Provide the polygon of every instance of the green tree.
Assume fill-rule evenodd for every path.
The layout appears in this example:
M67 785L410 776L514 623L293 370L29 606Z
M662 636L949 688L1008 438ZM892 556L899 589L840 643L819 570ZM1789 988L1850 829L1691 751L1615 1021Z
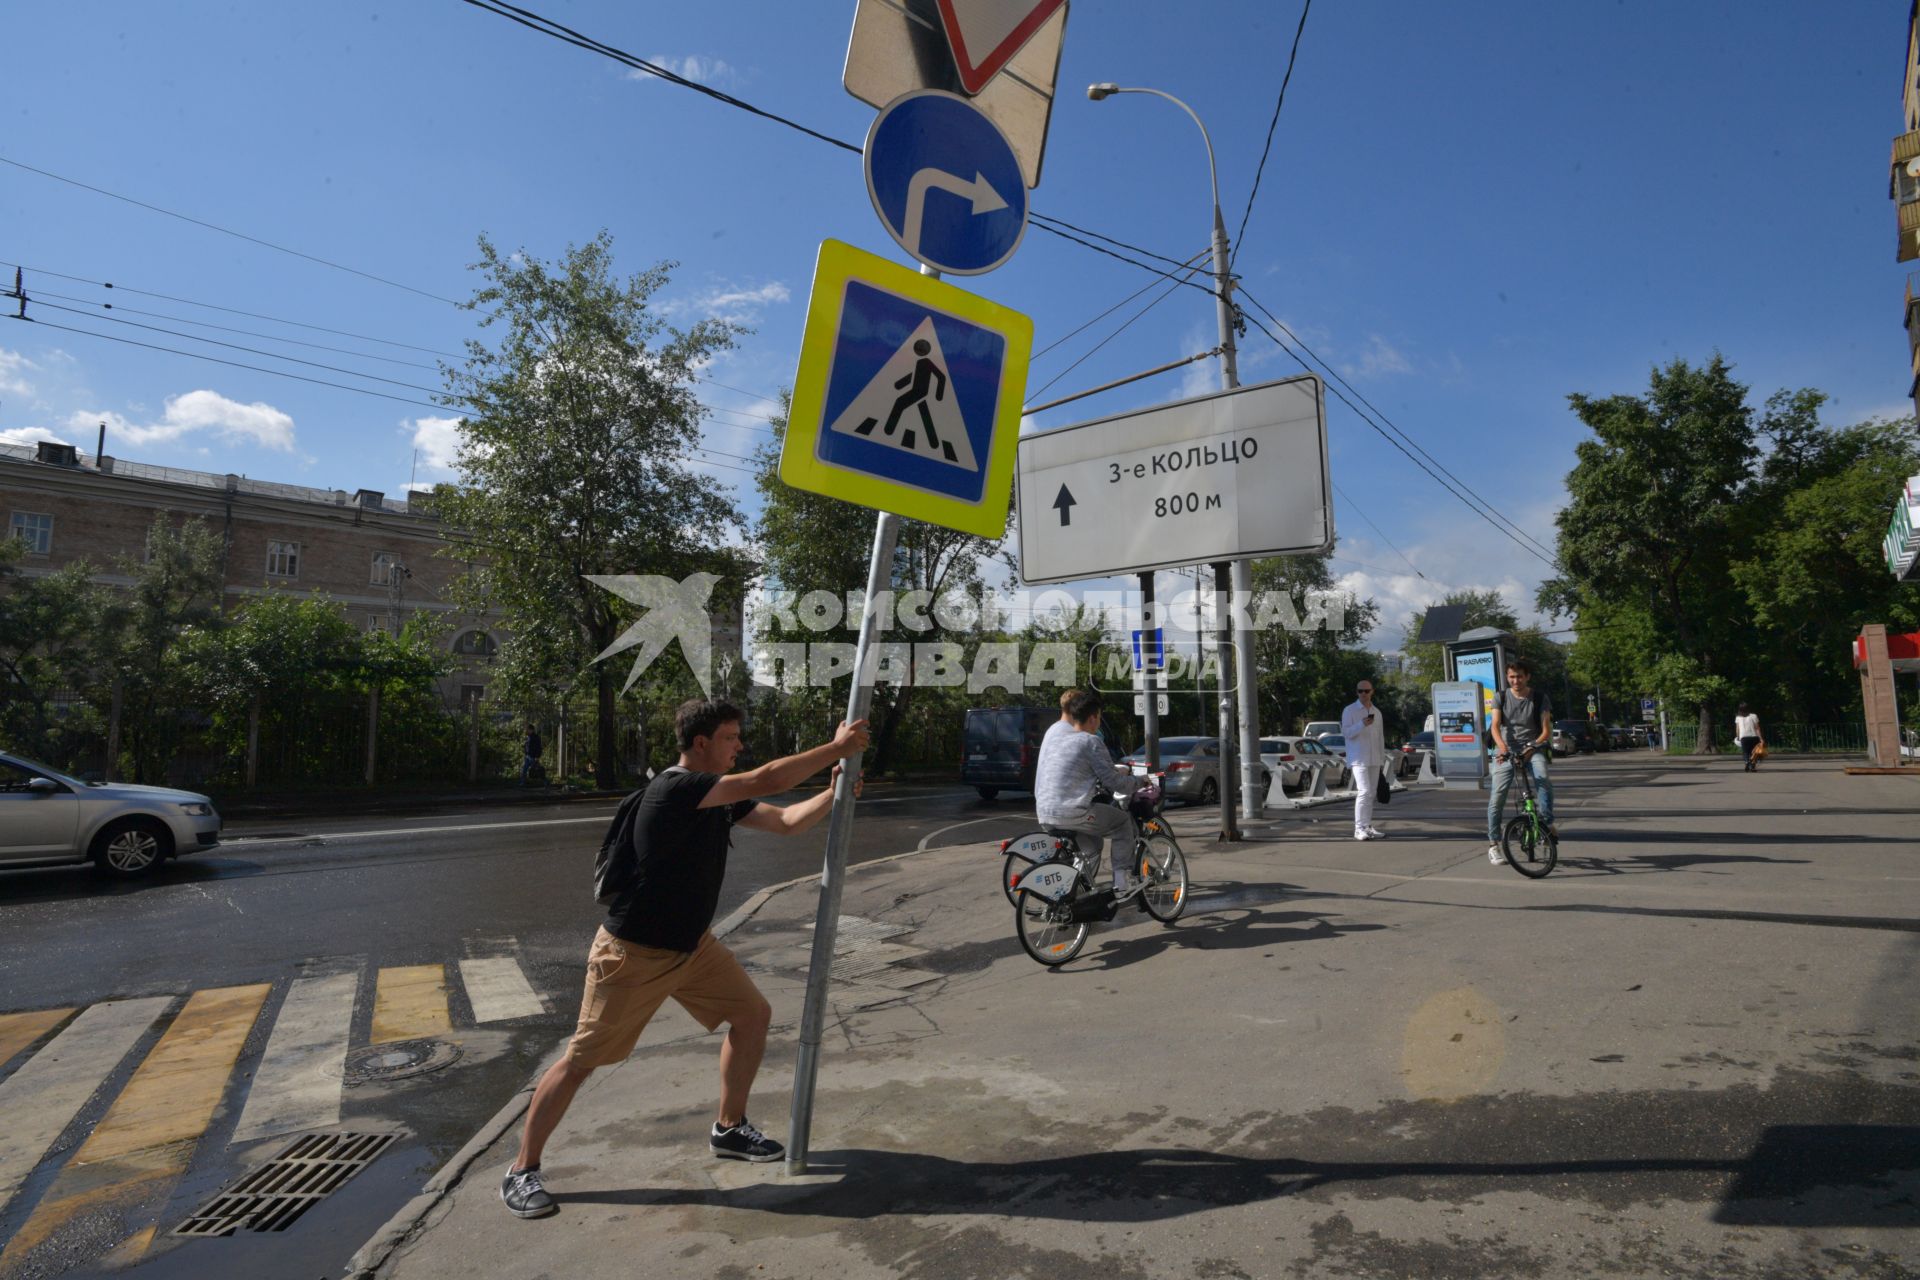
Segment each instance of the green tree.
M1353 700L1354 683L1362 676L1373 676L1379 668L1379 658L1357 647L1378 622L1380 610L1375 600L1359 600L1336 588L1327 557L1300 555L1256 560L1252 566L1252 590L1289 602L1273 617L1252 616L1255 632L1253 659L1258 678L1261 726L1269 733L1295 732L1305 720L1336 717L1339 709Z
M787 427L788 395L782 393L780 410L771 420L773 438L754 453L762 510L754 529L754 542L766 583L774 591L803 595L818 589L845 599L848 591L864 593L873 549L875 513L867 508L786 485L779 477L778 466ZM933 600L950 595L977 595L983 584L981 566L994 556L1000 543L926 522L904 519L900 521L888 585L896 593L918 592ZM925 704L927 714L958 714L965 701L948 688L901 683L881 685L875 691L870 715L875 735L870 769L882 773L897 766L902 755L901 740L918 704ZM847 687L837 682L833 688L790 689L779 701L778 718L827 730L845 713ZM861 616L850 611L830 631L788 630L771 618L759 638L772 642L856 642ZM937 622L927 631L904 631L897 625L875 639L920 644L958 642L971 654L987 638L979 628L952 631Z
M1498 590L1463 589L1449 592L1437 603L1443 606L1466 606L1461 632L1490 627L1518 635L1521 631L1517 614ZM1404 632L1401 647L1406 656L1406 672L1422 689L1434 682L1446 680L1444 646L1439 643L1420 643L1417 639L1425 623L1427 609L1413 614Z
M1898 582L1887 572L1881 544L1893 496L1910 476L1920 472L1920 450L1910 422L1872 422L1840 430L1798 429L1778 440L1755 489L1752 539L1732 568L1733 579L1747 599L1765 665L1737 685L1736 696L1769 708L1776 721L1850 718L1858 704L1858 681L1851 664L1850 645L1864 623L1881 622L1898 631L1920 627L1920 585Z
M511 632L495 664L499 679L521 695L590 681L595 691L597 776L603 783L619 776L616 732L617 663L593 662L616 638L633 612L587 575L657 574L679 580L699 570L740 578L743 565L723 547L740 520L731 498L711 478L691 470L703 415L694 390L696 372L745 331L727 322L704 318L683 331L666 325L653 305L674 264L661 262L624 280L616 279L611 238L605 231L550 264L524 253L503 256L484 235L476 268L486 280L467 305L496 336L494 346L470 340L464 366L443 366L447 403L463 412L458 487L440 500L441 515L468 541L457 553L485 565L458 589L469 609L501 611Z
M105 592L92 582L92 566L81 560L50 574L33 577L19 574L15 566L25 553L25 545L19 538L0 538L0 736L16 750L60 767L73 766L81 740L99 727L97 708L77 711L56 702L56 695L91 683Z
M1746 528L1744 502L1758 456L1761 425L1746 402L1747 388L1733 379L1730 365L1717 353L1702 367L1679 360L1653 370L1646 395L1569 396L1573 410L1594 435L1576 446L1577 465L1566 480L1571 500L1558 516L1558 558L1565 572L1540 587L1541 607L1581 623L1596 609L1615 616L1628 609L1642 618L1654 648L1643 665L1655 690L1698 707L1700 750L1711 749L1718 707L1725 703L1752 639L1744 605L1730 572ZM1797 408L1776 398L1774 415ZM1770 423L1791 432L1794 423Z
M177 527L164 513L156 515L147 533L144 559L118 558L117 568L130 584L109 594L101 614L98 661L90 694L96 705L108 705L115 679L120 684L122 734L136 784L164 780L165 768L199 711L190 676L182 662L179 637L194 630L217 630L222 626L223 542L202 519L188 520Z

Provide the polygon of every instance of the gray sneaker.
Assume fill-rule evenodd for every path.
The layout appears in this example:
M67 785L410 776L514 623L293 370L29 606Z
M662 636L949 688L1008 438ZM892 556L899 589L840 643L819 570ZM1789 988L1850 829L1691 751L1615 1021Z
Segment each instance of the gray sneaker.
M557 1212L557 1204L544 1189L540 1171L537 1167L521 1170L510 1169L502 1181L501 1196L509 1211L519 1218L540 1218Z

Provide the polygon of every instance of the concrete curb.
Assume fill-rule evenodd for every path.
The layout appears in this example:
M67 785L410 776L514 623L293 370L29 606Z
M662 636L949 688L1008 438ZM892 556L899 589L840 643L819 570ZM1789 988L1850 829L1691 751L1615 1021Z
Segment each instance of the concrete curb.
M434 1211L463 1180L468 1169L502 1136L520 1122L530 1104L535 1084L564 1052L564 1042L545 1057L525 1085L453 1155L413 1197L353 1255L347 1266L346 1280L376 1280L381 1267L420 1233ZM724 938L747 923L778 894L819 880L823 873L818 872L762 888L712 929L716 938ZM944 845L922 850L918 849L850 865L848 873L965 845Z

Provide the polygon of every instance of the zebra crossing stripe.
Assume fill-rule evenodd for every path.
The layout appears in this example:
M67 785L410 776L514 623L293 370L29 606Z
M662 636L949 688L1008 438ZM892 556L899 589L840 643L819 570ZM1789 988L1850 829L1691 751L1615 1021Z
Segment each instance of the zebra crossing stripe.
M14 1056L74 1012L73 1007L0 1015L0 1067L4 1067Z
M444 1037L452 1030L448 1010L444 964L383 968L379 971L370 1045L402 1040Z
M88 1009L0 1085L0 1181L0 1210L4 1209L33 1168L152 1023L166 1010L171 996L102 1003Z
M104 1211L138 1209L152 1199L161 1198L185 1169L226 1088L230 1074L271 987L259 984L196 991L131 1077L101 1122L56 1178L46 1197L0 1257L0 1270L75 1218Z
M242 1116L230 1142L237 1145L285 1133L333 1126L339 1123L345 1063L359 982L357 972L331 976L296 979L289 988L254 1076Z
M462 981L472 1006L476 1023L485 1023L542 1014L546 1011L543 1003L526 978L519 964L511 957L460 959L459 966Z

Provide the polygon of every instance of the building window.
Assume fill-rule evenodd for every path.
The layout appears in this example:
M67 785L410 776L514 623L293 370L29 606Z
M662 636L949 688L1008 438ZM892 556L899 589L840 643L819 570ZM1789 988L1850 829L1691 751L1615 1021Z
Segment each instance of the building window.
M454 645L454 652L461 656L484 658L493 658L497 653L497 644L488 633L480 630L470 630L459 634Z
M367 619L366 631L390 634L389 619L386 614L370 614Z
M269 541L268 546L266 571L269 576L293 578L298 577L298 568L300 544L293 542Z
M471 713L478 708L483 699L485 685L463 684L460 688L460 703L462 711Z
M50 554L53 517L48 514L15 511L11 517L11 530L13 535L26 543L29 553L43 555Z
M370 584L378 586L391 586L394 579L394 571L399 559L394 553L382 552L374 554L372 558Z

